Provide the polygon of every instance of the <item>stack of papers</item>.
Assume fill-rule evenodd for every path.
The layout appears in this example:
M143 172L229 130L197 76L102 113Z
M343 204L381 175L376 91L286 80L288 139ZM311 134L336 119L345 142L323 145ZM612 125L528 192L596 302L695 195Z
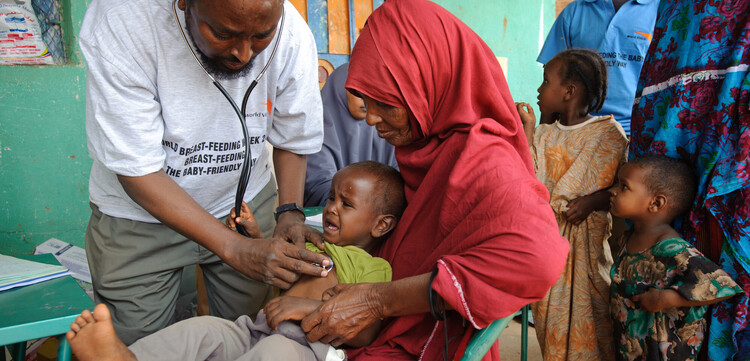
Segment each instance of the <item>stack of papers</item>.
M0 291L33 284L71 274L66 267L52 265L24 260L9 256L4 255L0 255Z
M37 246L34 253L35 255L42 254L52 253L59 263L69 269L72 277L85 282L91 283L92 281L89 267L86 255L85 250L81 248L55 238L52 238L47 241Z

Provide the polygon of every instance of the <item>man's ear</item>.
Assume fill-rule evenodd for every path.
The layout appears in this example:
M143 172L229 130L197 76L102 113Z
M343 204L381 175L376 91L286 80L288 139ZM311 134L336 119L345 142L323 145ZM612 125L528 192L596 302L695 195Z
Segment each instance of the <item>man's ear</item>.
M380 215L375 225L371 231L371 236L375 239L379 238L385 235L395 228L397 222L395 216L391 215Z
M180 10L185 11L186 7L186 0L178 0L177 5L177 6Z
M653 196L650 203L648 208L649 212L654 213L656 213L666 208L668 201L667 197L663 195L659 194L654 196Z

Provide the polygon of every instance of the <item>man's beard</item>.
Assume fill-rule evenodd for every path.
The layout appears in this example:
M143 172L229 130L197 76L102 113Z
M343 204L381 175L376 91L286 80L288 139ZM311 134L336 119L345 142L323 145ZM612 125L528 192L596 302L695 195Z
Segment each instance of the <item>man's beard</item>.
M237 70L229 70L222 68L218 65L216 60L210 58L203 53L197 45L194 48L198 55L201 63L207 72L211 74L216 78L220 80L228 80L235 79L246 76L252 68L255 58L253 55L248 62L241 68ZM185 10L186 26L189 38L193 44L197 44L193 35L191 28L192 17L189 8Z

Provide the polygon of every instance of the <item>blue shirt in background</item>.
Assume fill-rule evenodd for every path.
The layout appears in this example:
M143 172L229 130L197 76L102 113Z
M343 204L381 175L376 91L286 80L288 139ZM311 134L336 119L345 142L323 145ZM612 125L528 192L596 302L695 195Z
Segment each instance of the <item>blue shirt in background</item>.
M551 29L537 60L544 65L560 51L572 48L585 48L598 51L608 66L608 84L607 96L601 110L592 115L613 115L629 136L630 132L630 118L640 71L652 37L659 4L659 0L631 0L623 4L616 13L612 0L576 0L565 7L556 20Z

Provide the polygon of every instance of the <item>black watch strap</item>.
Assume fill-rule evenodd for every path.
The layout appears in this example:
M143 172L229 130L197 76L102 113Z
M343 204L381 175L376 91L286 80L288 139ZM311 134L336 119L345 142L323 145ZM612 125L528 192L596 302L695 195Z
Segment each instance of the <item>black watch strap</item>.
M302 207L295 203L289 203L278 206L274 214L275 220L278 220L279 215L285 212L290 211L296 211L294 210L301 212L304 216L304 210Z

